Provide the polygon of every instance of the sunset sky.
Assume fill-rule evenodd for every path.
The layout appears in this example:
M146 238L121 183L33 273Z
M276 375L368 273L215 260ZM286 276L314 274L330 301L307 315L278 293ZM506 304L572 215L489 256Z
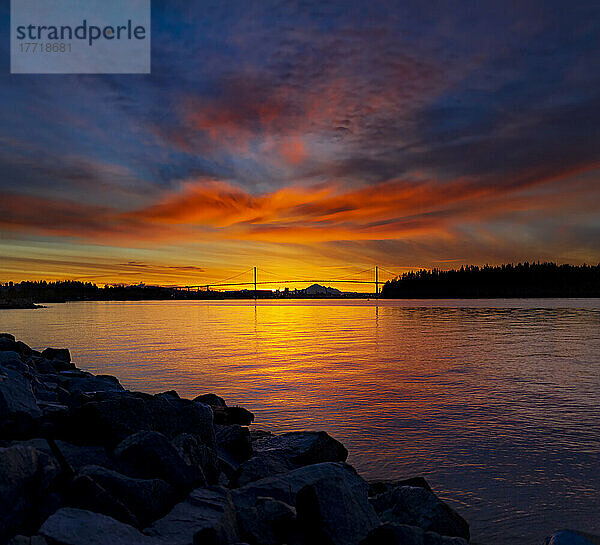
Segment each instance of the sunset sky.
M599 263L600 257L600 2L441 1L437 2L266 1L152 2L152 75L9 75L8 39L0 41L0 281L31 279L75 279L106 283L200 284L234 274L255 265L283 276L339 276L377 264L391 271L540 259L576 263ZM8 35L9 2L2 2L1 34Z

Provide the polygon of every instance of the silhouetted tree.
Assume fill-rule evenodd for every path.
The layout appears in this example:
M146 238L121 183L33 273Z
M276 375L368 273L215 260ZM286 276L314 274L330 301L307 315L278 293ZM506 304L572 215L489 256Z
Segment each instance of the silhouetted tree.
M382 297L393 298L483 298L524 297L600 297L600 265L588 266L559 265L554 263L524 263L495 266L463 266L459 269L447 270L432 269L406 273L384 285L382 289Z

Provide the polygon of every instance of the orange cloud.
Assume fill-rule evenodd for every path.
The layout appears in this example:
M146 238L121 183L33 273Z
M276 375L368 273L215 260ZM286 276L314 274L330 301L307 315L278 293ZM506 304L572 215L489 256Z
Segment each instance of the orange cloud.
M528 213L566 209L570 202L577 204L580 213L597 204L597 195L589 193L590 183L574 184L575 176L599 165L590 165L575 171L543 177L531 175L504 185L478 183L472 180L460 179L442 183L431 180L393 180L347 190L343 183L334 181L311 187L295 185L256 195L226 182L201 180L187 182L179 192L165 194L160 200L140 209L122 212L107 208L68 201L55 200L10 193L0 194L0 229L22 231L95 240L116 245L136 241L187 241L248 240L283 243L308 243L344 240L389 240L434 238L444 240L455 236L456 228L468 224L484 224L497 218L514 218L517 213L526 221ZM565 180L570 183L568 194L563 193Z

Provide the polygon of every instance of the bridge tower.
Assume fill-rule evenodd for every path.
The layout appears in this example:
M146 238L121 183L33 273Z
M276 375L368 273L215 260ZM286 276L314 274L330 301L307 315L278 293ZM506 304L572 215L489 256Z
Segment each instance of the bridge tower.
M254 273L254 298L256 301L257 295L257 268L256 265L253 269Z
M376 266L375 269L375 275L376 293L377 298L379 295L379 286L378 288L379 283L378 270L378 266Z

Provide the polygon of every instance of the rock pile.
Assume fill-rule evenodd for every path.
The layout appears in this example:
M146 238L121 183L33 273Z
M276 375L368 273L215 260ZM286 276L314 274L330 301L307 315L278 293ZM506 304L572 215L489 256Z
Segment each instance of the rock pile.
M221 545L241 543L252 545L368 545L372 544L465 545L469 539L469 524L433 493L426 482L419 478L396 483L366 483L346 461L347 452L343 445L324 432L297 432L278 435L249 429L254 415L245 409L227 406L224 400L212 393L188 401L172 391L153 395L125 390L115 377L84 372L74 365L67 349L36 351L8 334L0 334L0 542L15 545L73 545L118 544Z

